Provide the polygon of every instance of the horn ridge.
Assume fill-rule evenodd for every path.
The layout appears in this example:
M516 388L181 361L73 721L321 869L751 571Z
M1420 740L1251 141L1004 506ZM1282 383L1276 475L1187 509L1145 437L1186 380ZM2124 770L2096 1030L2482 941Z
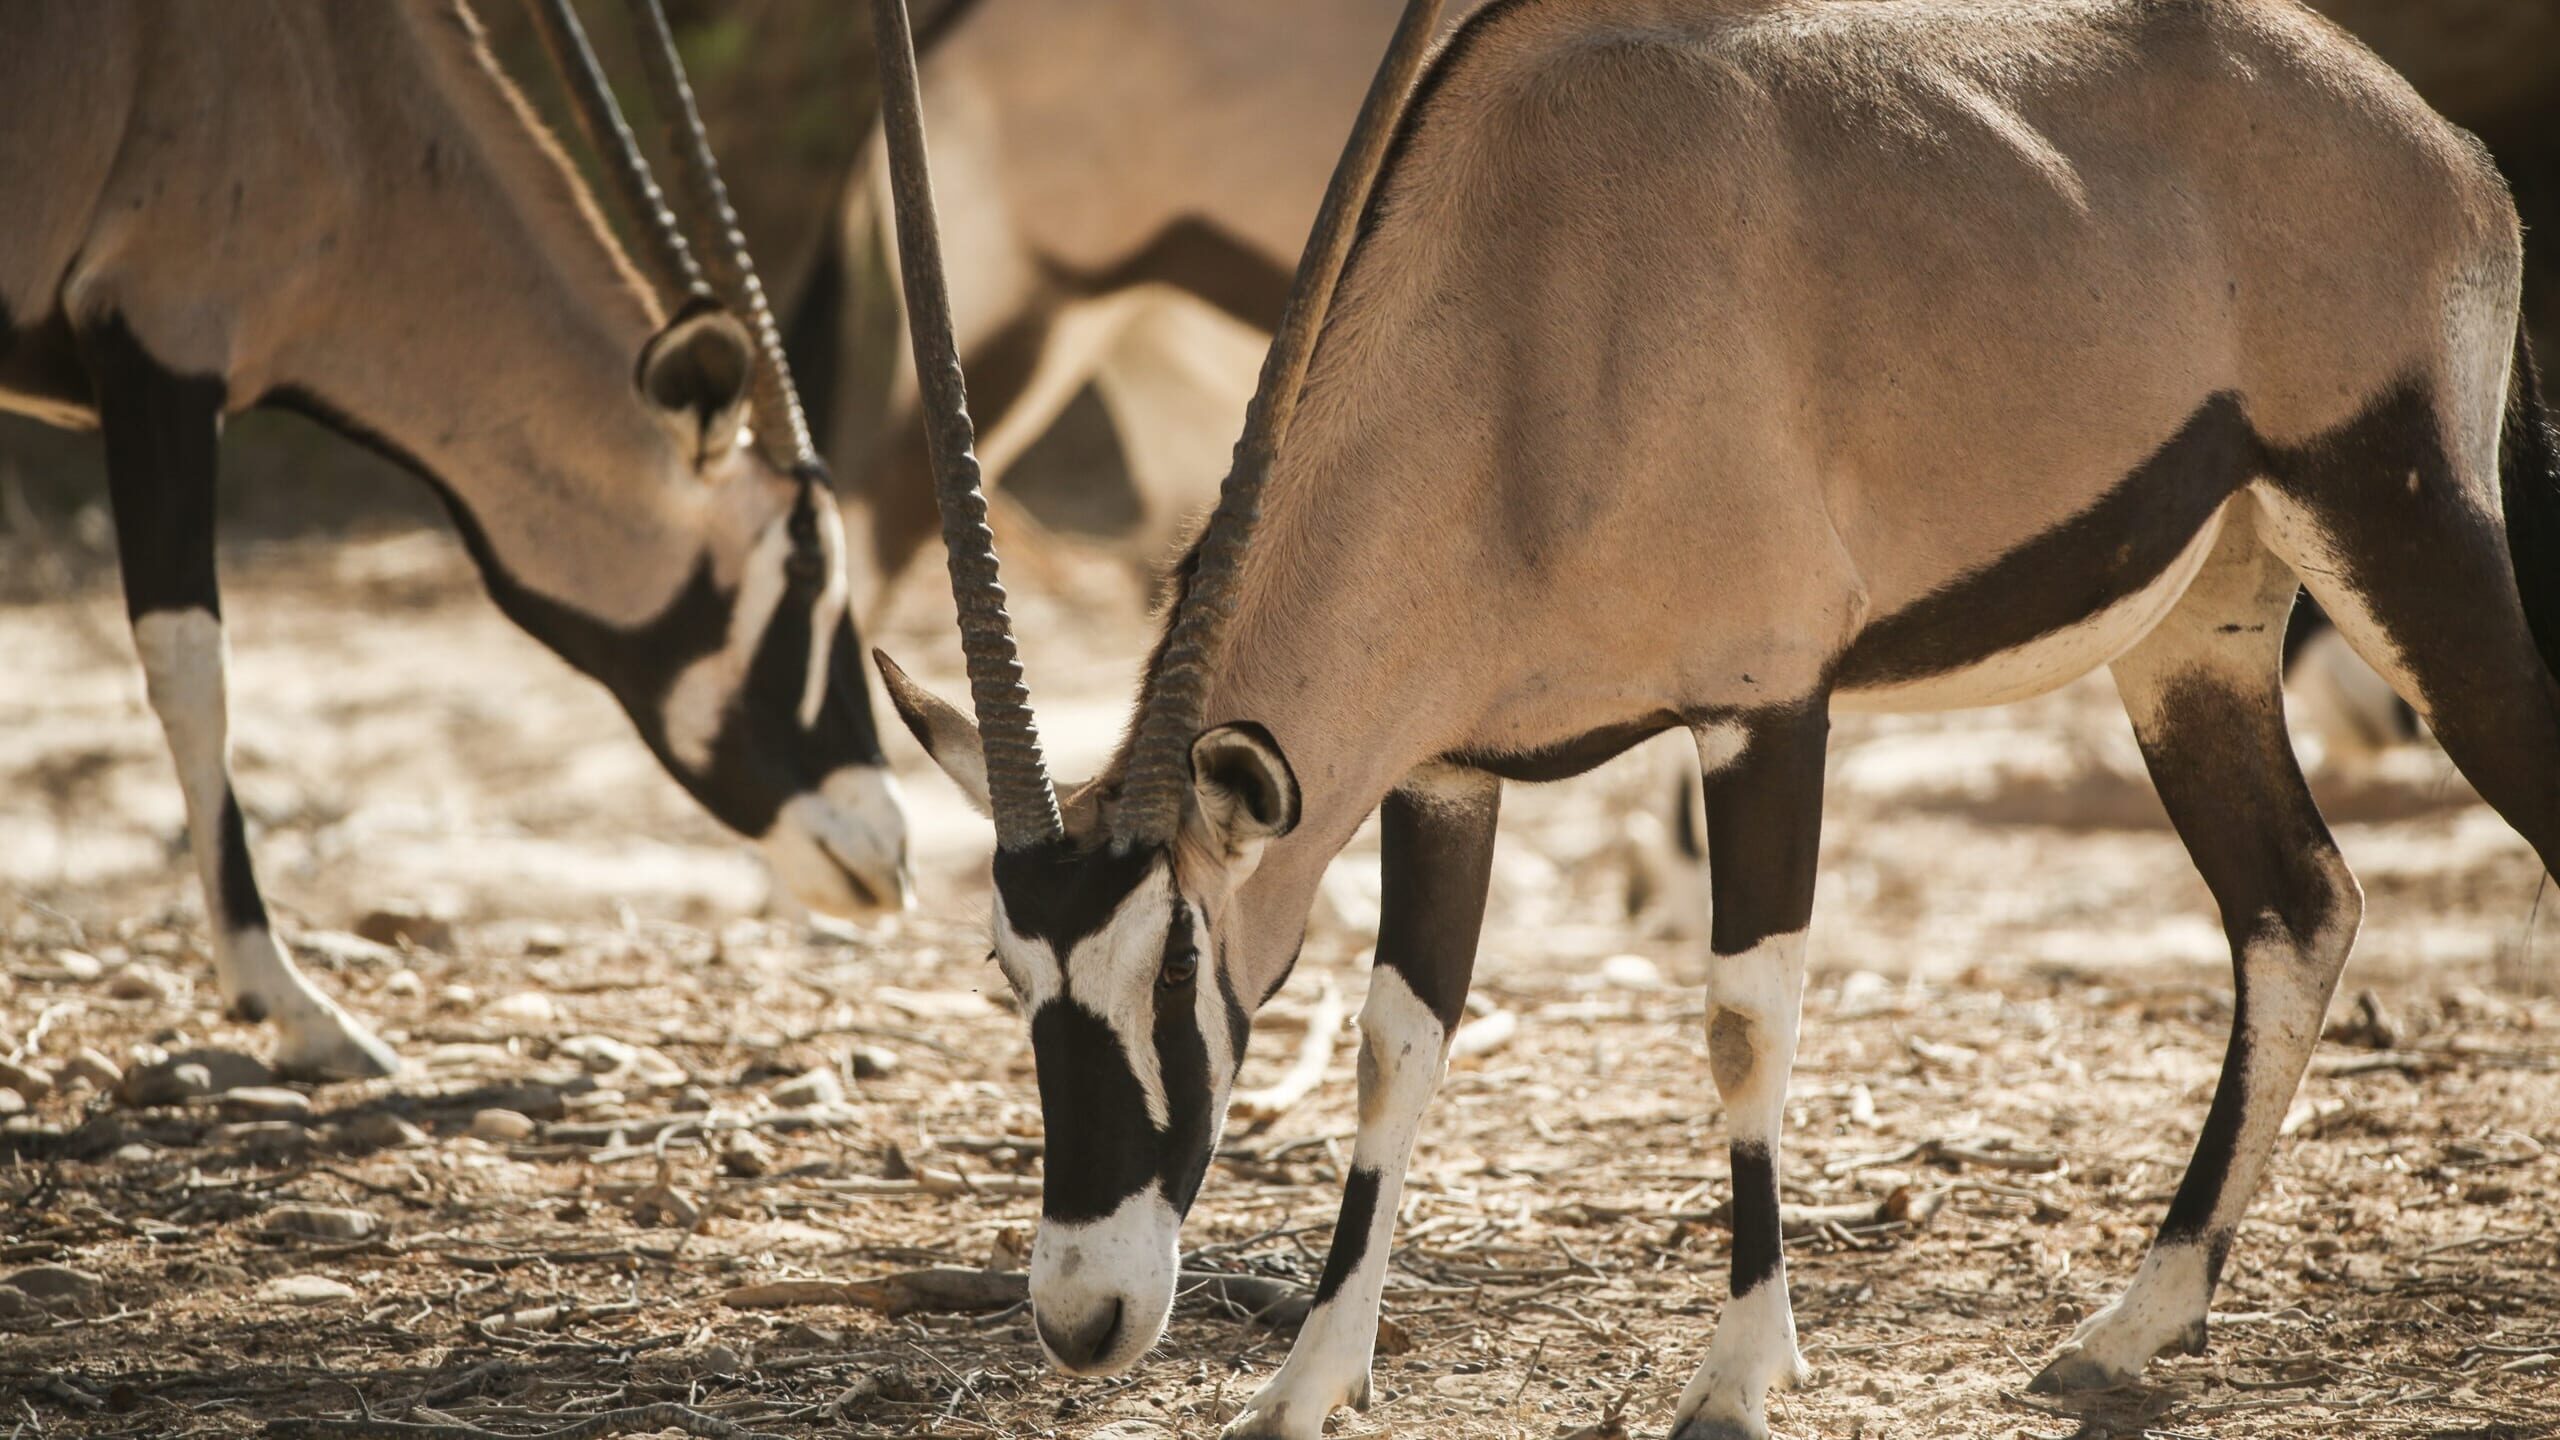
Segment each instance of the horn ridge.
M571 0L526 0L526 9L572 103L572 114L644 241L641 250L643 265L671 310L687 295L707 292L700 269L603 72Z
M640 37L639 51L645 75L676 161L678 213L691 230L713 289L748 329L757 352L750 399L758 448L777 466L793 469L815 467L814 451L771 310L720 174L660 1L628 0Z
M999 849L1016 851L1055 841L1064 834L1008 616L953 328L927 156L911 30L905 0L873 0L874 33L899 261L946 555L985 761Z
M1261 513L1261 496L1296 409L1318 338L1405 104L1437 29L1440 0L1408 0L1328 186L1259 378L1218 504L1202 532L1192 581L1175 614L1133 741L1112 822L1114 844L1123 849L1172 841L1189 781L1189 748L1205 721L1209 673L1233 613L1238 570Z

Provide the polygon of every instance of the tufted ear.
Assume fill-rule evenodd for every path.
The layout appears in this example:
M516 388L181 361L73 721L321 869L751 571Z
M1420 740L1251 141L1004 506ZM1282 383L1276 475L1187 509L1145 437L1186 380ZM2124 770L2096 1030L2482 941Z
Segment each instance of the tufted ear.
M1213 851L1233 862L1253 863L1264 843L1287 833L1297 824L1301 806L1299 783L1276 741L1262 725L1246 722L1216 727L1201 734L1192 744L1193 795L1186 822Z
M642 347L635 378L643 398L694 467L698 470L736 449L747 413L754 351L746 329L731 315L708 297L696 297Z
M973 721L955 707L917 685L884 651L876 650L872 653L891 703L910 732L980 814L992 816L988 780L980 732Z

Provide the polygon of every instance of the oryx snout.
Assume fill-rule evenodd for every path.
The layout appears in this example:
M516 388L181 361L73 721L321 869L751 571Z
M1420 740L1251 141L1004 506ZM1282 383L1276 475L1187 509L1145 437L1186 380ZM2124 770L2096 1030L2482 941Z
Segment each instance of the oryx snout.
M858 918L907 909L913 902L913 878L909 860L905 812L897 784L885 766L854 765L837 770L817 789L787 800L759 844L782 886L800 905L823 913Z
M1087 1376L1108 1376L1128 1369L1161 1337L1170 1314L1178 1276L1177 1245L1180 1217L1151 1184L1102 1219L1082 1222L1042 1221L1032 1251L1031 1288L1036 1330L1049 1363L1064 1372Z

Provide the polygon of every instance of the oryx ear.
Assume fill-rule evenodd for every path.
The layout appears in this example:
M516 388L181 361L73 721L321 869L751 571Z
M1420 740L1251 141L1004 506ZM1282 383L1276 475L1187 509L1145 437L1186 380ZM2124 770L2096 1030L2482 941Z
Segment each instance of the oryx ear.
M736 448L747 412L754 351L746 328L716 302L698 295L644 345L635 373L641 395L697 470Z
M1246 722L1216 727L1201 734L1192 744L1193 802L1186 819L1215 850L1234 862L1255 854L1262 843L1288 833L1298 823L1301 801L1299 783L1275 740L1262 725Z
M969 716L917 685L884 651L875 649L873 657L893 706L913 736L980 814L992 816L988 778L980 733Z

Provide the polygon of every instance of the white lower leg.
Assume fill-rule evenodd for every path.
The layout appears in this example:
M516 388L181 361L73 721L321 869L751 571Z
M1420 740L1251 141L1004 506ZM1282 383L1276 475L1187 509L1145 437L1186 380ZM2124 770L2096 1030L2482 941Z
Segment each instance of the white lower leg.
M1246 1436L1318 1437L1333 1408L1346 1403L1365 1410L1370 1396L1372 1355L1401 1184L1424 1112L1445 1068L1447 1034L1440 1022L1395 969L1375 968L1361 1015L1360 1123L1345 1193L1344 1228L1336 1233L1318 1296L1284 1365L1227 1428L1230 1440Z
M234 892L255 900L246 853L232 853L243 842L229 776L225 640L221 623L209 610L191 609L145 613L133 626L150 699L168 737L185 801L190 837L205 903L215 968L227 1005L235 1013L276 1022L283 1041L279 1063L289 1071L338 1075L386 1074L397 1066L392 1052L308 982L270 934L261 905L254 913L232 914Z
M1778 1241L1775 1185L1785 1098L1797 1038L1805 937L1802 931L1770 938L1742 953L1711 960L1708 1012L1711 1069L1728 1113L1735 1158L1735 1259L1732 1297L1720 1318L1706 1357L1685 1389L1675 1414L1674 1435L1763 1437L1767 1435L1766 1396L1770 1388L1800 1383L1804 1374Z
M2221 1083L2240 1085L2238 1118L2225 1143L2215 1135L2213 1119L2159 1236L2123 1295L2082 1322L2035 1383L2048 1391L2109 1387L2135 1379L2150 1360L2163 1353L2203 1353L2209 1305L2224 1251L2267 1169L2280 1126L2319 1037L2323 1018L2354 931L2357 906L2349 902L2328 932L2305 946L2275 931L2250 942L2241 960L2245 1000L2236 1020L2242 1038L2227 1061L2241 1067ZM2224 1097L2217 1095L2215 1112L2225 1110Z

